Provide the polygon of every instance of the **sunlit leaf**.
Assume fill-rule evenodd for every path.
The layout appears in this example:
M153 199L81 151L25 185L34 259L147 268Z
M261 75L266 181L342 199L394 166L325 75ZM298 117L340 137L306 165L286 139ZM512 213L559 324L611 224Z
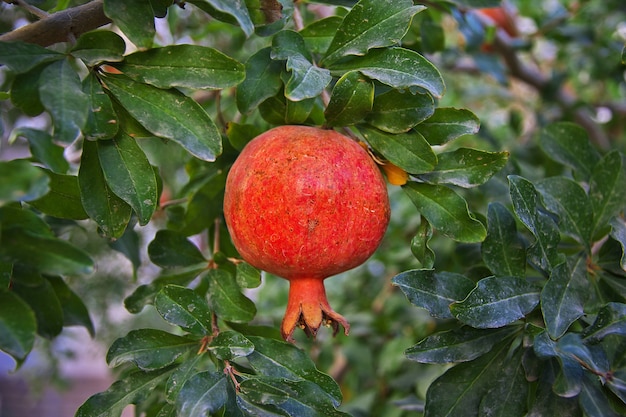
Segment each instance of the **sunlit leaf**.
M431 145L441 145L451 141L463 135L474 134L478 132L480 125L479 119L470 111L466 109L460 109L440 107L435 110L432 116L416 126L416 130L422 134Z
M420 175L420 177L429 182L441 184L443 183L456 185L465 188L475 187L483 184L504 167L508 160L509 152L487 152L469 148L459 148L454 151L448 152L442 152L437 155L437 163L433 170Z
M232 360L236 358L248 356L250 354L254 351L254 344L242 334L234 331L222 331L215 337L207 347L207 349L218 357L223 360Z

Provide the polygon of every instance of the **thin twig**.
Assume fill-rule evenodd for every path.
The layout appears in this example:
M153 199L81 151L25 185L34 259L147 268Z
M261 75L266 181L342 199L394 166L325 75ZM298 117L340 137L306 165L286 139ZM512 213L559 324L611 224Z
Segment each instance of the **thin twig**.
M35 16L40 19L43 19L51 15L50 14L34 6L29 4L22 0L4 0L6 3L16 5L25 10L29 13Z

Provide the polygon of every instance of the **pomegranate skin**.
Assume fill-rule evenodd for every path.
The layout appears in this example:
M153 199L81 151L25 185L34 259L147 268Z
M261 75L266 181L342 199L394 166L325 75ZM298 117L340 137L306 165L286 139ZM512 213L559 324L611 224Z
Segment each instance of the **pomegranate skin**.
M321 323L332 325L336 331L338 322L348 331L347 321L328 306L323 285L323 279L358 266L370 257L380 244L389 222L390 209L385 182L376 164L358 143L334 131L302 126L282 126L270 130L253 139L243 150L228 174L224 200L225 218L233 243L245 261L258 268L291 281L290 297L282 329L284 337L289 340L295 326L303 327L308 334L315 335Z

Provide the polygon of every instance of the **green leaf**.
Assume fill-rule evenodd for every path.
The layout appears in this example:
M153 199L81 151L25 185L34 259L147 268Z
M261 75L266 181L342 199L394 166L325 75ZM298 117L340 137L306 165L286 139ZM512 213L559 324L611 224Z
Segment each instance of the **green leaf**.
M386 0L382 1L366 0L361 0L354 6L344 18L335 35L329 47L323 60L323 64L327 66L348 55L365 55L370 49L398 45L408 30L412 19L415 14L425 9L424 5L414 6L410 0Z
M207 355L196 354L185 360L175 370L168 379L165 385L165 389L166 399L169 403L174 404L178 396L186 381L187 381L201 370L207 370L207 362L204 360L207 359ZM208 365L211 369L215 368L209 364ZM176 417L175 413L172 417Z
M225 13L233 17L247 36L251 36L254 32L255 28L250 16L247 6L247 2L243 0L203 0L207 3L220 12Z
M383 131L394 134L407 132L408 131L432 115L434 111L434 104L432 96L425 94L413 94L406 91L390 90L375 97L371 113L367 117L367 122L373 126Z
M497 202L489 203L487 218L487 236L481 246L481 251L484 262L494 275L499 276L510 276L525 277L525 265L526 261L524 244L517 232L517 230L514 217L505 206Z
M565 234L572 237L582 244L588 249L591 239L593 216L592 204L584 190L579 184L565 177L550 177L538 181L535 185L536 189L541 193L546 208L559 216L559 229Z
M236 265L236 280L238 285L243 288L254 288L258 287L261 283L261 275L260 271L249 264L245 262L238 262Z
M498 329L476 329L465 326L458 329L450 330L442 332L438 332L425 338L417 344L407 349L405 353L407 358L422 363L436 363L445 364L459 362L465 362L473 360L489 352L498 343L514 335L519 332L520 328L513 326L508 326Z
M196 45L172 45L136 52L125 57L123 63L114 66L129 77L137 81L165 89L172 87L181 87L195 89L220 89L232 87L242 82L245 76L244 65L215 49Z
M420 263L423 269L433 269L435 258L435 254L429 246L429 242L433 235L433 229L426 219L421 218L416 235L411 239L411 251L415 257Z
M39 89L41 74L47 65L41 65L27 72L16 75L11 84L10 96L11 102L14 106L21 110L27 115L33 117L42 113L45 109L40 98Z
M185 267L204 263L206 265L207 261L202 254L196 245L191 242L183 235L174 231L165 229L157 232L154 238L148 247L148 252L151 261L162 268Z
M507 354L509 347L507 343L502 343L494 348L491 352L480 357L476 360L459 364L446 371L443 375L438 378L429 386L426 396L426 402L425 415L430 417L449 416L474 416L479 415L480 404L486 394L497 386L500 375L507 362Z
M259 50L249 58L245 65L246 76L244 81L237 88L236 99L238 108L241 113L247 114L259 106L265 100L278 94L282 87L282 81L280 75L283 67L281 62L271 59L271 47L267 47Z
M216 372L206 371L197 374L192 377L185 383L176 400L176 407L178 415L183 416L206 416L216 412L227 402L227 387L228 381L224 372Z
M115 62L122 61L126 46L123 38L114 32L109 30L94 30L83 34L79 37L75 44L72 48L71 53L74 57L78 58L84 61L87 66L94 66L103 62Z
M443 96L445 89L444 81L439 71L432 63L416 52L408 49L395 47L371 50L366 56L356 57L334 64L331 69L332 73L358 70L365 76L397 89L418 88L426 90L435 97L439 98Z
M304 41L306 49L313 53L323 54L327 51L343 19L338 16L331 16L323 19L316 20L306 26L299 32Z
M211 307L222 320L244 323L253 319L256 313L256 308L253 302L242 293L240 288L237 284L235 277L228 272L220 269L211 269L206 276L209 282L209 298Z
M569 167L583 179L588 180L592 171L600 159L598 152L594 149L589 140L587 132L581 127L573 123L567 122L558 122L547 126L541 131L539 139L539 144L548 157Z
M575 417L583 417L579 407L579 398L575 397L571 398L567 398L557 395L553 389L556 370L554 361L545 361L543 365L540 379L538 385L536 398L529 411L529 416L541 416L564 415Z
M283 411L289 416L314 416L337 417L347 417L347 414L337 410L335 404L327 397L321 394L319 387L310 381L302 380L297 381L281 378L273 378L262 377L258 378L252 378L245 380L239 385L242 393L249 402L263 406L272 405Z
M140 225L146 225L150 220L158 203L158 187L154 171L143 151L134 139L120 131L115 137L107 141L98 141L98 155L104 176L108 185L113 192L132 207L138 217Z
M529 386L521 359L522 359L522 351L518 350L515 355L503 364L503 367L493 382L493 386L481 400L478 415L483 416L519 416L526 415L529 389Z
M111 191L105 180L98 155L98 143L90 141L84 141L80 169L79 167L78 179L82 204L89 217L96 222L104 235L115 238L123 235L129 222L132 210L131 207Z
M364 138L374 149L382 154L389 161L410 173L416 174L429 171L433 169L437 163L437 157L428 143L417 131L411 131L406 133L392 134L364 125L359 125L357 128Z
M457 241L470 243L483 241L486 236L486 228L469 213L466 201L452 190L444 186L410 182L402 187L419 211L429 222L434 228L443 234Z
M609 222L611 229L610 236L614 239L620 244L622 249L622 253L620 259L620 265L622 270L626 271L626 221L621 218L616 216Z
M560 234L557 226L553 219L544 212L540 210L539 204L540 198L533 184L524 178L513 175L508 176L509 181L510 193L516 215L535 237L535 241L529 248L527 253L528 259L534 263L545 271L549 271L564 260L563 255L558 252L557 246L560 241Z
M298 101L318 97L332 80L332 78L329 70L318 67L312 64L305 58L301 55L295 55L287 59L286 68L292 74L285 84L285 97L293 101Z
M592 417L618 417L622 414L618 414L610 405L610 401L606 394L602 389L602 386L599 380L586 374L583 379L583 383L580 395L580 404L586 415Z
M89 98L82 90L81 82L77 73L68 59L49 64L41 73L39 90L41 102L52 117L54 124L54 140L66 144L72 143L79 137L87 119L89 107Z
M154 12L150 0L137 0L130 2L123 0L106 0L104 3L104 12L113 22L138 48L142 49L151 47L156 33L154 18Z
M546 329L553 339L558 339L566 332L570 325L584 314L584 305L589 295L590 287L587 276L586 255L581 255L567 262L558 265L553 269L549 279L541 291L541 308L546 325Z
M52 138L47 132L25 127L20 127L12 130L9 143L13 142L18 137L24 137L28 141L31 153L34 158L48 168L57 173L66 173L69 168L69 164L64 156L64 148L53 143Z
M232 360L241 357L249 356L254 350L254 344L248 339L240 333L233 331L222 331L213 339L206 348L218 358L222 360Z
M13 292L0 289L0 349L13 357L19 364L24 360L33 348L37 326L35 314L28 304Z
M308 98L298 101L286 100L285 117L285 122L288 124L300 124L306 122L310 115L316 103L316 98Z
M35 315L37 323L37 333L45 338L52 339L61 333L63 326L63 310L59 300L50 281L46 279L41 279L37 285L27 285L15 280L13 287L13 291L25 301L30 307Z
M626 204L626 174L622 155L617 150L613 150L605 155L598 163L592 171L589 183L589 197L592 204L594 216L594 232L599 232L608 225L607 224L612 217L623 211Z
M49 225L40 217L31 210L24 209L17 205L7 205L3 207L0 205L0 232L8 231L13 229L47 237L54 237ZM0 250L4 249L1 245ZM0 239L2 236L0 233Z
M329 126L348 126L359 122L363 120L367 113L371 111L374 97L374 83L360 75L358 71L350 71L343 75L337 82L333 88L329 102L324 114L325 114L326 121Z
M154 301L154 305L159 314L168 322L174 325L179 326L184 330L195 335L208 335L212 333L212 313L207 304L206 300L191 289L182 286L174 285L165 285L156 295Z
M312 386L319 386L328 397L332 399L333 404L337 407L340 403L342 398L341 392L337 384L330 376L319 371L315 366L309 355L294 345L282 341L254 336L247 337L254 344L255 349L247 358L254 370L261 375L270 377L283 378L293 381L306 381L310 382Z
M600 309L593 324L584 330L583 335L590 343L596 343L602 340L607 336L613 334L622 336L626 336L626 304L610 302Z
M392 280L392 284L399 286L402 291L407 297L412 304L426 309L430 312L431 316L444 319L453 317L448 306L455 301L463 300L470 292L474 287L474 282L462 275L449 272L443 272L435 273L434 270L421 269L419 270L410 270L397 275Z
M185 215L185 227L180 231L186 235L190 235L200 233L203 229L213 227L216 218L222 216L223 197L227 174L227 171L216 170L208 176L205 183L194 193L189 197L189 201Z
M99 393L92 396L77 410L75 417L119 417L128 404L140 404L153 395L156 388L168 378L172 371L171 367L153 372L146 372L138 371L128 374L114 383L104 392Z
M105 86L128 112L148 130L156 136L172 140L180 145L193 155L202 160L213 161L222 151L221 137L217 128L209 116L199 104L179 91L173 89L167 90L159 89L153 86L136 82L123 76L107 75L104 80Z
M12 260L32 266L43 273L54 275L92 274L94 267L93 261L87 253L66 241L52 237L37 234L21 229L12 229L3 231L1 238L3 248L0 252Z
M95 330L87 308L80 297L75 293L71 289L61 277L56 276L46 277L46 278L50 283L60 303L62 309L63 321L63 326L82 326L87 329L92 338L95 336Z
M193 349L198 347L198 341L175 335L161 330L153 329L140 329L130 331L126 336L118 339L112 344L107 353L106 360L109 365L114 367L127 362L131 362L144 371L150 371L164 368L172 364L177 358Z
M486 182L506 165L509 156L509 152L489 152L466 148L459 148L454 151L439 153L437 156L437 164L434 170L420 175L420 177L429 182L438 184L445 183L454 185L465 188L469 188L484 184Z
M17 73L25 73L42 63L57 61L63 59L65 55L56 51L50 50L35 44L15 41L17 42L0 42L0 65L6 65L8 68Z
M455 302L450 305L450 310L455 317L464 323L476 328L499 328L522 318L533 310L539 303L539 291L524 279L517 277L487 277L479 281L475 287L464 300Z
M43 213L54 217L66 219L81 220L88 218L87 214L83 208L80 196L80 191L77 176L58 174L51 171L43 170L50 180L49 185L50 191L43 196L30 202L30 205Z
M29 201L37 199L46 194L49 190L49 177L40 169L34 166L29 161L16 159L9 161L0 161L0 177L3 181L0 184L0 205L10 202L17 201Z
M106 139L111 138L117 134L120 124L112 103L111 99L103 90L97 78L94 73L90 73L83 82L83 91L88 96L89 104L89 111L86 123L83 130L86 139L91 140Z
M441 145L451 141L463 135L474 134L478 132L480 125L479 119L470 111L466 109L444 108L441 107L436 109L432 116L415 127L427 140L432 145Z

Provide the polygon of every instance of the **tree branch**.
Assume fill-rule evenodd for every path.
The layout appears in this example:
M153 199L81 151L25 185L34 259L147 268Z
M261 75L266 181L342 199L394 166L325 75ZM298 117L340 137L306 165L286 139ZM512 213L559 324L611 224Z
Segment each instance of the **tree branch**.
M73 37L75 38L84 33L112 22L104 13L103 6L103 0L94 0L83 5L60 11L43 18L36 22L32 23L10 32L0 35L0 41L19 41L36 44L46 47L59 42L65 42Z

